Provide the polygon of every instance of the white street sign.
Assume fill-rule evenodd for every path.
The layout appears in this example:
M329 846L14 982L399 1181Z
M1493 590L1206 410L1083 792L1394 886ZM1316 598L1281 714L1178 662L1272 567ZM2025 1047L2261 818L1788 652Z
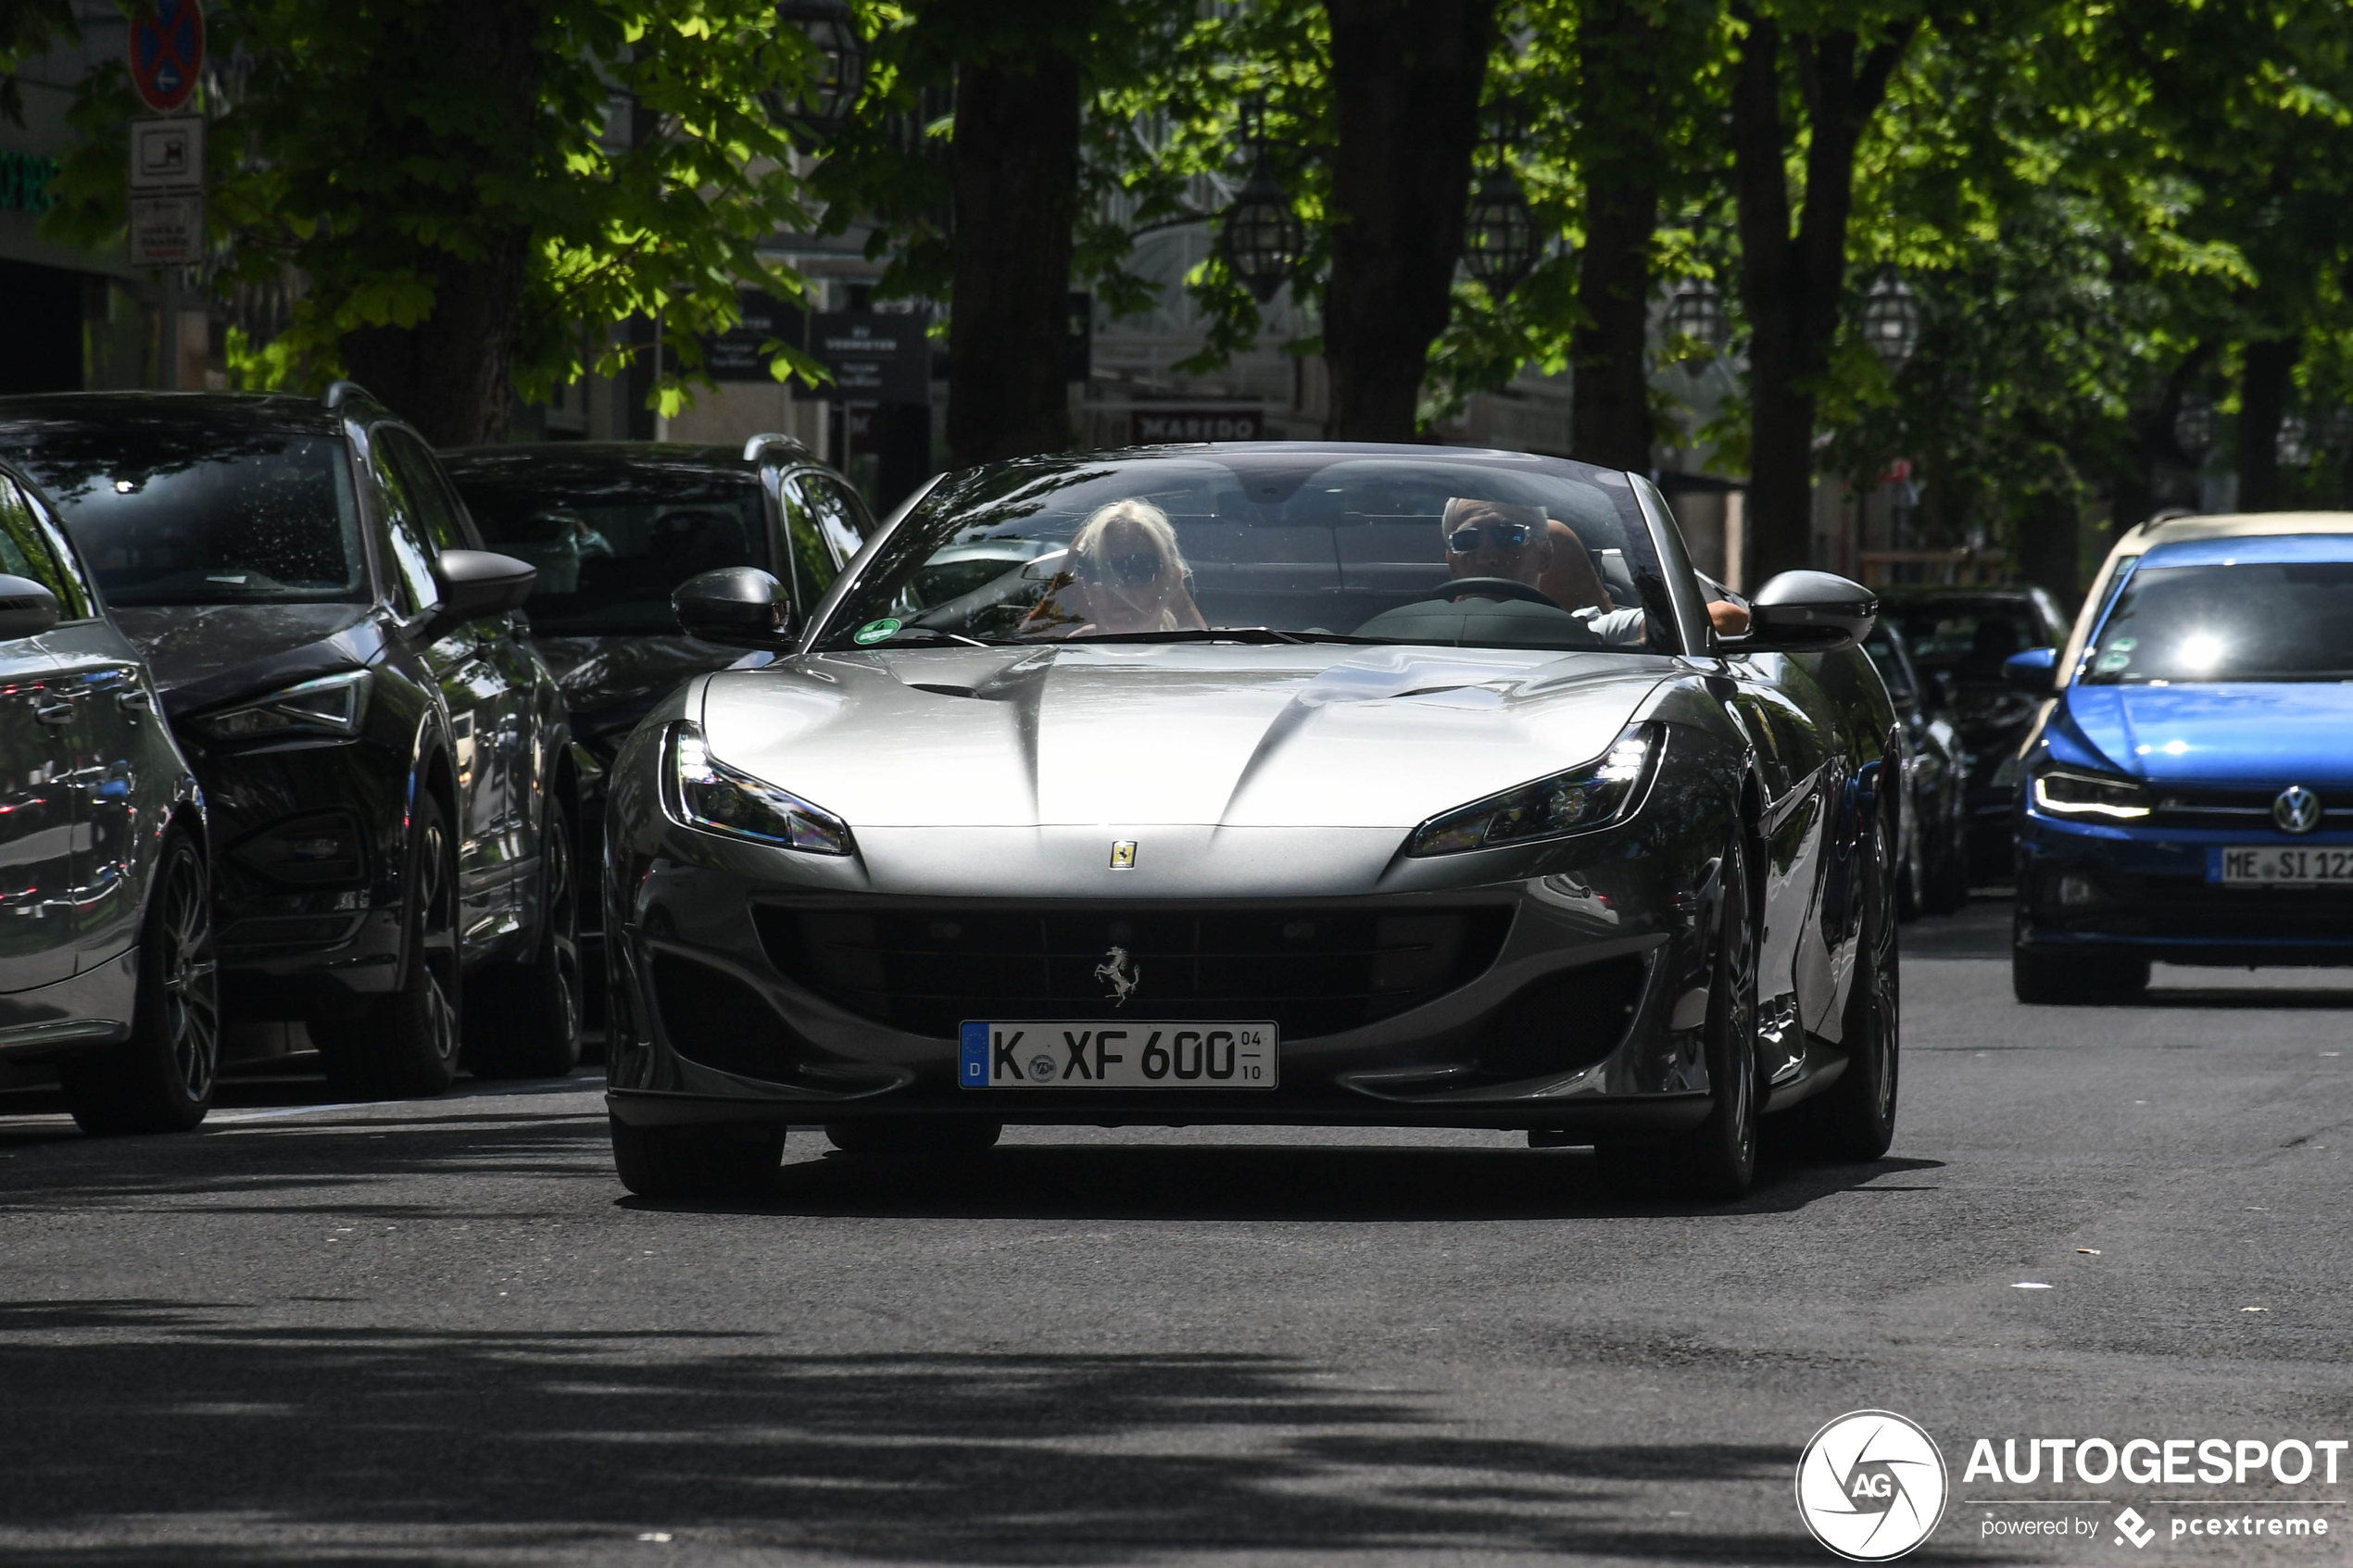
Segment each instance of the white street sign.
M133 196L130 202L130 258L132 266L144 268L194 265L204 257L204 199L200 191L162 196Z
M129 190L134 195L202 190L204 182L204 119L192 115L137 119L131 121Z

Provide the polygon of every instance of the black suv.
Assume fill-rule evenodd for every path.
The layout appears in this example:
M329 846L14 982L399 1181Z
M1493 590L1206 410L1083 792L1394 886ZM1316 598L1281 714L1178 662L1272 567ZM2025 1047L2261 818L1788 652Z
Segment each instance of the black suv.
M576 738L598 766L585 771L581 799L583 851L601 858L601 770L640 719L684 678L742 661L763 662L774 655L723 647L685 635L672 606L672 593L685 580L717 567L749 566L770 571L786 585L800 624L875 529L868 510L847 481L787 435L761 433L741 447L634 443L547 443L444 451L442 460L492 547L527 560L540 572L532 605L533 640L561 684ZM590 931L592 1010L602 995L594 982L597 933ZM582 914L593 922L601 903L591 897Z
M2070 625L2048 592L2030 585L2009 586L1898 588L1881 594L1882 618L1899 628L1920 675L1946 688L1957 715L1961 742L1971 759L1967 793L1972 884L2007 882L2012 872L2013 806L2020 750L2042 703L2005 684L2002 662L2016 651L2065 645Z
M302 1021L337 1085L357 1096L436 1093L464 1062L481 1074L555 1073L578 1060L581 1025L577 883L567 821L576 791L563 703L518 613L535 575L528 563L487 553L427 444L359 389L341 383L319 401L263 394L87 394L0 398L0 451L33 475L55 501L119 625L147 657L171 724L202 784L210 815L224 1013L233 1022ZM241 1042L265 1053L286 1031L247 1030Z

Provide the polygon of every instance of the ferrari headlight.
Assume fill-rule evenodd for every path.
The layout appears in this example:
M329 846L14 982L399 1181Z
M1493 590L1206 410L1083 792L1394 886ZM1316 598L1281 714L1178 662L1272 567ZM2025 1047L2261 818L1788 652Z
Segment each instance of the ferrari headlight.
M1619 820L1631 808L1658 747L1658 728L1639 723L1625 730L1604 757L1590 764L1525 784L1432 818L1414 832L1406 851L1413 856L1433 856L1554 838L1599 828Z
M217 740L245 740L313 734L347 737L359 734L373 683L371 671L361 670L301 683L264 697L197 718L193 723L199 732Z
M2134 782L2053 768L2035 775L2032 785L2035 808L2057 815L2076 817L2096 816L2116 819L2135 819L2149 816L2154 803L2146 787Z
M788 792L712 759L698 724L679 721L669 727L664 765L667 799L674 817L689 826L816 854L842 856L852 852L849 826L837 817Z

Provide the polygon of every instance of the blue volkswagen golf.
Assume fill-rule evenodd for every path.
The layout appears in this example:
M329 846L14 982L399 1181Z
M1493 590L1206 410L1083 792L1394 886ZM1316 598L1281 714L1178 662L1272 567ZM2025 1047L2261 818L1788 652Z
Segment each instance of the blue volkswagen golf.
M2282 533L2283 519L2192 520L2148 529L2136 557L2121 543L2070 649L2020 653L2004 667L2012 684L2056 699L2022 755L2013 970L2015 995L2028 1003L2128 1000L2145 988L2152 961L2226 966L2353 965L2353 533L2348 518L2329 518L2330 532Z

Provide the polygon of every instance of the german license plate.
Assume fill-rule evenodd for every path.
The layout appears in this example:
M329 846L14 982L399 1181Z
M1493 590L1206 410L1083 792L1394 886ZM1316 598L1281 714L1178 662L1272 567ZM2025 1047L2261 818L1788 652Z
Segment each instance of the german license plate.
M2209 850L2208 881L2228 885L2353 884L2353 847L2216 847Z
M960 1085L969 1089L1272 1089L1277 1085L1277 1028L1274 1022L963 1022L960 1034Z

